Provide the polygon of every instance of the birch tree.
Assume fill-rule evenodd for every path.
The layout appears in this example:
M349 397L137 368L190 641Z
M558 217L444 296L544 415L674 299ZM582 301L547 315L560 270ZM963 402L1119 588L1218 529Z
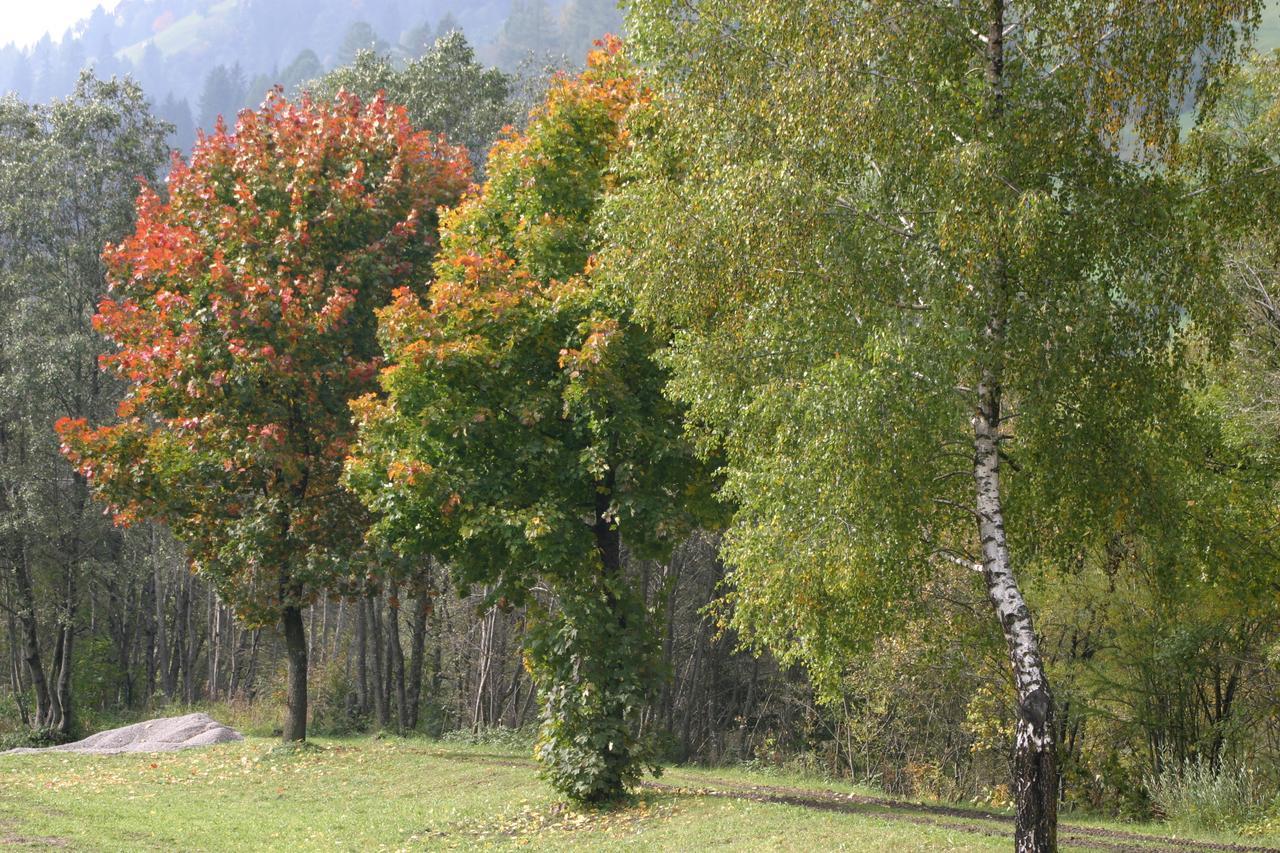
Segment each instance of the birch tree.
M1044 535L1038 547L1065 558L1091 544L1141 484L1142 461L1161 453L1181 409L1188 352L1224 339L1213 253L1188 185L1166 164L1177 147L1180 110L1230 69L1259 8L1252 0L1163 4L1102 0L962 0L956 3L865 3L636 0L629 25L665 99L647 125L635 122L631 184L610 203L609 245L601 264L637 299L641 314L674 332L672 394L690 406L692 430L729 459L726 493L739 507L724 549L733 570L733 622L753 638L833 683L841 658L912 612L925 579L940 571L971 571L980 578L1007 649L1017 713L1013 752L1017 849L1054 850L1057 794L1053 698L1016 559L1022 536Z

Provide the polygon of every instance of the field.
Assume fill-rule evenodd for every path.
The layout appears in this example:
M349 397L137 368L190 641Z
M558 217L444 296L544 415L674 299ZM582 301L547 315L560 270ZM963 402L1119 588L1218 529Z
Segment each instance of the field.
M453 849L628 850L643 849L1004 851L1011 846L1007 814L882 799L865 790L741 770L673 768L642 790L631 804L601 811L576 811L562 805L538 777L527 755L500 748L421 740L376 739L324 740L302 752L281 752L272 740L252 737L245 742L183 753L100 757L60 754L0 757L0 846L86 850L388 850ZM1280 847L1280 838L1171 837L1168 828L1067 821L1060 830L1064 850L1159 851L1265 850Z

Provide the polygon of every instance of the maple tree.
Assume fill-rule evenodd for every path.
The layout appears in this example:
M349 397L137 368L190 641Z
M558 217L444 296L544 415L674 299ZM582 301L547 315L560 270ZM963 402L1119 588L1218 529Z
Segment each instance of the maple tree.
M289 682L285 740L305 739L307 651L300 609L322 594L358 586L347 560L360 546L367 521L360 504L338 481L355 434L348 402L373 388L380 362L374 313L396 288L426 281L437 246L437 208L455 201L470 180L466 154L434 134L415 131L403 110L378 97L366 104L344 92L331 102L290 102L277 90L256 111L242 111L232 133L220 120L214 133L199 138L188 164L175 157L166 200L145 184L138 197L136 230L103 252L111 291L98 307L94 325L118 347L101 364L128 384L116 423L95 427L81 418L57 423L64 451L122 523L144 518L164 521L189 548L192 563L248 624L281 626L288 650Z
M642 599L626 576L623 549L642 557L662 554L692 525L703 476L681 434L680 410L661 393L667 374L651 359L660 342L632 321L625 298L596 285L594 215L610 185L609 164L627 144L625 118L648 98L615 38L591 53L582 76L558 78L524 134L510 135L493 147L483 190L449 213L442 225L442 249L428 298L404 288L380 315L380 332L391 365L381 374L385 396L369 395L357 402L361 439L349 479L378 517L377 531L404 552L442 556L461 585L484 584L491 588L490 604L528 604L538 618L526 645L528 663L542 690L543 726L536 754L556 788L579 800L598 801L615 797L637 779L647 752L638 737L638 716L657 682L656 640ZM544 584L551 597L531 594Z

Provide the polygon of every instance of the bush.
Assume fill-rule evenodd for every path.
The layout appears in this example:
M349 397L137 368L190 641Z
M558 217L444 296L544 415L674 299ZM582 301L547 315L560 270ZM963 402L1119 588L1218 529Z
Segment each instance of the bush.
M310 697L311 721L311 732L316 735L343 736L368 731L371 725L368 715L361 712L357 698L357 687L341 661L333 661L315 674L312 681L312 693Z
M69 738L61 735L54 729L41 728L43 729L21 729L0 735L0 752L16 748L42 748L59 745L69 742Z
M1209 762L1198 759L1180 765L1169 762L1159 774L1147 780L1146 786L1158 815L1175 824L1188 827L1221 830L1238 829L1263 820L1276 800L1277 794L1273 783L1243 762L1223 762L1215 769Z

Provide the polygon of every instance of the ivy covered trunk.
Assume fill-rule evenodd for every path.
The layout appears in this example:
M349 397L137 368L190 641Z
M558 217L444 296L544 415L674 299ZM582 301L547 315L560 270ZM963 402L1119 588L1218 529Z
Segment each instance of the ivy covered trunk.
M286 712L282 736L285 742L306 740L307 714L307 675L308 659L305 632L300 607L288 606L282 610L281 623L286 645L288 669Z
M623 576L620 537L611 503L612 473L597 485L593 530L599 563L593 574L560 594L559 611L534 628L530 641L530 660L543 697L543 719L538 751L543 773L557 789L579 802L600 803L619 798L640 779L648 755L639 735L639 714L657 691L656 643L649 630L642 599Z

